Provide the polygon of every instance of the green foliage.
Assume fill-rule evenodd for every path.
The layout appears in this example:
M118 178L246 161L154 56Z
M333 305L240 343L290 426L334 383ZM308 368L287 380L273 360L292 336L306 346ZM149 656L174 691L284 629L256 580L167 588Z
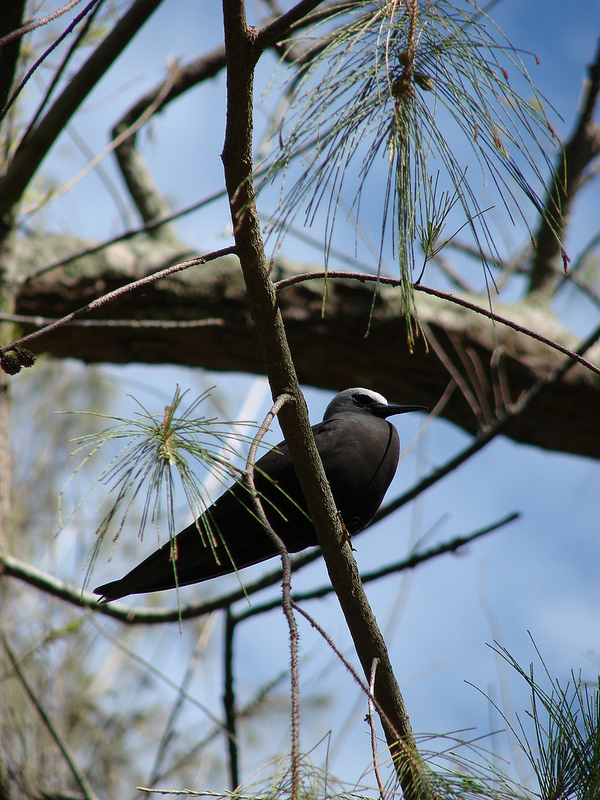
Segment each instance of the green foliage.
M465 138L482 170L484 183L492 182L510 214L514 205L523 216L518 195L525 194L541 214L545 210L535 187L543 188L544 178L540 168L551 169L543 148L555 138L520 56L481 10L468 3L371 0L351 6L341 3L337 15L317 18L305 41L312 42L311 58L298 69L290 90L290 107L279 129L279 147L274 150L264 182L285 177L294 157L304 152L303 169L294 184L284 191L274 225L283 230L300 207L305 205L307 223L312 223L322 203L326 205L326 260L338 211L344 207L343 191L347 177L357 188L349 205L358 220L362 200L381 207L380 257L388 237L396 249L403 285L403 310L410 321L413 311L412 292L418 246L422 247L421 275L426 263L444 244L443 232L454 205L462 206L463 218L456 227L469 226L482 254L497 252L477 195L477 189L463 162L457 159L453 136ZM381 159L388 159L388 178L384 189L366 184L370 174ZM525 86L534 99L532 103L510 85L509 73Z
M597 800L600 795L600 678L595 686L587 684L572 671L570 681L563 685L551 676L539 652L543 670L550 684L548 691L535 679L533 664L526 672L504 648L497 646L496 650L517 672L529 685L531 692L531 710L526 713L533 723L533 734L527 731L527 724L517 716L517 727L504 717L531 764L539 785L539 800Z
M101 472L95 483L107 486L108 509L98 526L96 540L90 558L90 569L105 537L114 525L113 542L117 540L136 501L144 492L138 534L141 539L148 522L159 524L166 517L169 539L175 535L174 499L178 477L192 514L198 518L211 503L198 477L207 469L225 487L243 472L231 464L230 459L238 454L235 444L247 438L222 427L230 424L196 415L199 406L211 394L208 389L183 408L182 403L187 391L183 392L177 387L170 403L165 406L162 416L153 415L137 401L141 411L132 419L96 414L92 415L115 422L101 431L78 437L76 453L85 453L76 471L82 469L92 457L107 445L123 441L124 443ZM214 532L204 525L199 534L208 538L207 546L214 547Z

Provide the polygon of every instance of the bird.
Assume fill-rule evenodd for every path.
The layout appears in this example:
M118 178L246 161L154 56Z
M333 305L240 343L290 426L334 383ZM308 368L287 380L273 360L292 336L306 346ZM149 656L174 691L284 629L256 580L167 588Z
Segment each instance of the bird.
M400 451L398 431L387 419L391 416L414 411L426 411L425 406L390 404L384 396L370 389L356 387L343 390L334 397L326 408L322 422L311 427L338 511L348 534L353 535L365 528L374 517L396 472ZM279 551L256 516L247 484L237 480L196 520L134 568L122 578L97 587L93 592L101 596L100 603L107 603L129 595L155 592L197 583L230 573L278 555ZM318 545L317 535L306 510L306 505L287 445L281 442L256 461L254 469L255 486L270 524L283 542L288 552L295 552Z

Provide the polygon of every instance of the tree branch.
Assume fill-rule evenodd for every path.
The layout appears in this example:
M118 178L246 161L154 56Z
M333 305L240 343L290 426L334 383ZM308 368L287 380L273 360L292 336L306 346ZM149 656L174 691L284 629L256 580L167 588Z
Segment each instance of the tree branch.
M133 608L121 603L100 604L97 595L79 589L12 556L0 553L0 574L12 577L77 607L89 608L100 614L112 617L127 625L149 625L173 623L196 618L221 610L228 609L236 603L281 581L281 569L275 569L240 588L206 601L173 608L154 609L148 608ZM457 537L449 541L412 555L398 562L364 574L361 578L365 584L390 574L414 568L421 564L445 554L455 552L481 537L516 519L518 515L512 514L501 520L471 534ZM234 620L235 624L257 614L280 607L281 600L273 600L239 613ZM334 591L330 583L304 593L296 593L292 599L298 602L322 598ZM296 571L320 557L321 553L317 548L290 558L292 571ZM394 501L385 508L383 516L409 500L403 494L398 503Z
M10 216L14 206L19 200L43 160L73 114L85 98L146 21L160 4L161 0L136 0L79 70L72 78L27 140L21 142L15 153L7 172L0 179L0 220L6 215Z
M0 47L0 110L5 109L9 98L15 77L22 40L21 36L16 36L10 40L3 41ZM0 39L4 39L19 30L22 26L25 12L26 0L13 0L3 8L0 18Z
M133 131L114 149L119 167L131 196L145 224L153 223L169 216L169 207L159 193L144 160L136 147L136 137L138 121L163 110L168 104L199 83L214 76L225 67L225 47L221 46L183 67L173 65L167 78L142 96L122 117L112 129L112 138L117 141L127 129ZM164 234L164 226L152 228L151 235Z
M35 341L35 352L96 362L178 363L214 369L264 373L244 282L236 259L220 258L216 262L157 283L145 283L143 292L122 296L117 306L104 307L93 313L94 325L75 337L68 326ZM418 342L412 355L406 345L406 329L399 310L398 289L381 284L374 304L372 285L328 277L326 301L323 307L324 281L306 279L310 269L279 260L270 265L272 280L279 282L278 302L301 383L335 390L354 385L370 386L397 400L416 400L434 408L451 380L445 364ZM514 324L512 330L480 317L471 299L424 296L424 290L416 296L417 313L447 354L459 347L474 354L484 366L491 393L497 379L497 354L502 353L502 374L511 397L516 398L559 364L563 356L544 345L545 339L573 352L579 340L560 326L551 313L530 303L493 307L497 317ZM131 245L120 243L28 281L20 288L16 311L21 317L60 316L101 292L122 285L124 264L131 279L170 263L183 253L151 241L135 241ZM535 412L527 411L514 421L506 432L513 440L550 450L600 458L600 380L582 367L576 367L537 401ZM16 241L16 261L21 274L28 274L51 258L57 260L82 247L80 241L64 237L49 236ZM454 391L441 414L470 433L477 434L480 423L463 396ZM155 336L140 336L140 321L168 321L168 329ZM586 360L600 367L600 350L597 346L586 354ZM374 309L369 335L365 337L370 311ZM531 331L539 338L537 342L519 331ZM22 324L25 334L36 328L31 324ZM133 320L130 328L123 326L127 319ZM114 320L104 328L101 320ZM483 299L478 307L487 312ZM201 332L195 325L203 321Z
M512 513L502 519L468 535L457 537L417 553L413 553L400 561L360 574L363 585L393 574L414 569L422 564L446 554L453 554L480 538L489 534L518 519L518 514ZM292 597L293 602L297 603L320 599L329 595L333 592L333 588L329 583L314 589L299 593L295 593ZM279 603L274 600L258 604L242 611L236 616L236 621L239 622L277 608ZM295 569L320 557L320 550L294 558Z
M265 25L258 33L255 39L254 46L257 54L268 47L273 45L289 34L291 27L299 22L306 17L324 1L322 0L301 0L298 3L285 13L278 16L271 22Z
M369 675L373 658L381 660L376 683L376 699L383 712L382 723L400 783L408 800L431 795L424 767L417 750L405 706L392 670L384 640L366 598L349 544L343 532L310 427L284 328L262 242L260 222L256 211L252 171L253 87L253 71L255 63L254 34L247 26L244 5L237 0L223 0L227 63L227 122L223 158L234 232L251 311L274 400L287 392L293 400L281 409L279 419L323 553L331 581L338 597L365 674ZM298 797L297 776L293 776L292 797Z
M233 656L233 649L236 620L231 613L231 609L229 606L226 611L224 637L224 674L223 681L224 685L223 698L227 736L228 763L231 789L233 791L240 785L239 770L239 756L237 734L234 681Z
M192 260L171 266L152 274L121 286L60 318L44 327L22 337L18 340L1 347L0 352L5 353L17 346L28 344L39 337L65 326L72 322L80 316L87 315L127 294L154 283L158 280L188 269L195 266L199 266L233 252L235 248L226 248Z
M589 68L589 79L581 112L573 133L560 155L546 202L545 213L542 217L536 237L536 245L529 283L528 294L534 294L538 300L542 298L549 300L552 296L556 287L556 278L561 272L561 266L566 268L565 255L560 242L564 240L567 225L575 198L581 186L582 175L591 160L600 155L600 124L594 121L593 116L600 90L600 38L594 61Z
M289 553L283 541L269 522L255 484L254 469L258 448L271 423L291 397L287 393L278 397L264 419L251 444L246 462L245 479L250 491L254 509L266 534L280 553L282 568L282 609L288 625L290 649L291 713L291 767L294 787L298 785L298 779L300 763L299 686L298 661L298 632L291 601L291 566ZM236 789L237 783L231 788Z

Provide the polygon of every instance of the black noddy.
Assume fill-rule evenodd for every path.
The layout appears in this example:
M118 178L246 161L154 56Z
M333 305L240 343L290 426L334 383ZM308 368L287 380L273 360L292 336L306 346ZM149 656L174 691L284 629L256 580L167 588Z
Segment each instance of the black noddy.
M349 388L337 394L327 407L322 422L311 427L338 510L350 536L365 528L375 515L394 476L399 458L399 439L397 430L386 418L401 413L426 410L423 406L391 404L379 393L363 388ZM198 519L120 579L97 587L94 591L105 603L128 595L159 591L195 583L226 574L277 555L278 551L255 515L247 487L238 481L224 493ZM259 459L255 466L255 484L267 517L289 552L296 552L318 544L316 533L307 513L304 499L287 446L283 441Z

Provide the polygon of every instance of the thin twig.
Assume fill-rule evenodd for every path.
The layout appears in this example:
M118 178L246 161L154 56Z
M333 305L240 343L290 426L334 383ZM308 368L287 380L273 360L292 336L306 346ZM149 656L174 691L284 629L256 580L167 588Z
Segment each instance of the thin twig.
M296 611L308 621L311 626L318 632L337 657L354 680L372 703L383 721L393 729L393 724L385 713L367 684L363 680L326 631L321 627L318 622L295 602L293 602L293 606ZM409 748L397 732L398 740L396 744L398 748L402 749L407 758L411 758L410 752Z
M486 308L449 293L419 284L413 286L414 290L442 299L486 317L493 321L503 325L544 344L576 361L594 373L600 376L600 367L595 365L584 358L575 351L570 350L556 342ZM362 273L329 270L306 273L285 278L275 283L275 289L279 291L289 286L309 280L340 279L356 280L363 283L369 282L398 287L402 286L402 280L383 276L374 276Z
M166 268L126 284L102 296L45 326L0 348L0 353L5 353L12 350L17 346L25 344L68 324L73 320L85 314L91 313L127 293L137 290L164 278L195 266L202 265L210 261L236 252L236 246L231 246Z
M68 324L73 327L86 328L103 328L116 329L114 328L168 330L191 329L205 327L222 327L225 323L224 318L202 318L204 319L182 320L116 319L73 320ZM56 319L37 315L6 314L0 313L0 321L14 323L20 325L51 325Z
M37 20L33 20L0 39L0 49L14 39L22 36L57 19L65 13L69 11L81 1L79 0L70 0L67 4L44 17Z
M0 120L4 117L11 107L33 74L40 65L53 51L74 29L79 23L93 8L100 0L91 0L91 2L80 12L60 35L53 40L51 44L34 63L25 75L13 92L6 105L0 112ZM24 34L57 18L77 4L80 0L72 0L66 6L47 16L36 23L31 23L3 38L0 42L0 48L13 38Z
M35 111L29 120L27 126L20 136L20 141L26 141L32 134L38 121L48 104L50 99L72 61L73 56L85 43L89 42L89 36L91 27L94 23L98 14L102 8L103 2L98 2L88 15L84 23L79 29L74 39L71 43L59 64L54 68L50 79L45 88L42 98ZM71 131L68 132L72 135Z
M39 715L43 723L59 748L76 782L80 788L85 800L99 800L86 777L79 769L67 745L59 734L39 700L33 691L22 670L4 634L1 635L2 643L5 651L13 667L16 676Z
M141 116L132 123L129 127L122 131L98 153L72 178L57 189L51 189L51 195L53 200L68 192L102 161L106 156L115 150L141 127L161 106L171 87L177 80L177 70L170 70L161 92L156 98L153 104L148 107ZM22 210L23 215L32 213L47 202L49 195L45 195L32 206L26 207Z
M286 12L278 16L258 31L254 44L257 59L263 50L270 46L274 46L289 35L292 30L297 31L302 27L314 23L317 19L322 20L330 16L339 14L342 9L341 3L331 3L318 14L313 16L312 13L324 0L300 0ZM345 10L349 10L354 7L354 3L348 2Z
M316 621L316 620L303 609L293 600L294 609L309 622L311 626L318 632L332 650L364 693L369 697L369 688L352 665L346 658L336 645L332 639L327 633ZM373 701L376 705L376 700L373 695Z
M455 366L451 359L437 339L428 323L422 322L421 325L428 344L453 380L453 381L462 393L463 397L468 404L477 420L481 422L482 420L479 407L473 394L467 382L463 377L461 373Z
M130 213L125 201L122 197L115 178L111 176L108 169L102 164L97 164L95 170L95 175L104 187L111 200L114 205L117 218L120 218L122 226L126 229L130 223ZM66 132L88 163L94 158L94 150L92 146L88 145L87 140L78 131L74 124L69 124L66 130Z
M477 352L473 347L464 348L461 343L460 339L451 334L449 338L465 367L465 371L470 380L478 399L479 406L485 425L489 425L494 419L489 399L491 395L490 386L481 361Z
M506 351L503 346L498 346L493 351L490 360L490 370L492 378L492 387L494 399L494 413L496 418L504 414L512 403L510 390L506 371L504 358Z
M267 414L252 442L246 463L245 478L251 494L254 508L267 534L280 553L282 565L282 605L289 629L290 647L291 703L291 754L292 786L299 787L298 778L300 761L299 690L298 659L298 633L292 605L291 592L291 567L289 553L283 541L274 530L267 517L255 485L254 476L254 466L259 445L262 439L269 429L271 423L286 402L292 399L287 393L277 397L272 407Z
M88 607L101 614L112 617L127 625L150 624L166 624L199 617L229 607L234 603L277 583L281 580L281 570L273 570L261 578L241 588L201 603L160 610L137 607L133 608L121 603L100 604L97 595L90 592L84 592L8 554L0 554L0 574L11 576L48 594L78 607ZM414 568L420 564L446 553L454 552L480 537L516 519L518 514L511 514L501 520L470 535L455 538L445 543L378 570L366 573L362 577L363 582L367 583L392 573ZM375 520L377 522L413 498L412 491L404 494L381 509ZM295 571L321 557L320 550L315 550L295 556L290 562ZM332 586L328 584L315 590L293 596L296 602L324 597L333 591ZM241 613L237 619L241 620L256 613L256 606ZM262 612L277 607L282 603L278 600L260 607ZM436 470L437 481L446 474L443 467Z
M375 725L374 706L374 691L376 670L379 660L376 656L373 660L369 685L368 710L367 718L371 735L371 743L374 772L379 791L380 800L386 800L385 790L380 773L378 761L377 740Z
M397 779L401 787L405 800L432 800L437 796L430 782L425 765L417 747L402 696L391 667L386 645L377 641L359 641L356 630L351 627L357 625L357 617L351 617L342 606L364 673L369 676L373 657L377 654L381 664L377 680L376 693L373 700L382 724ZM315 628L325 639L366 693L370 694L369 689L346 660L328 635L313 620L294 603L295 608L308 619ZM363 614L368 617L372 616L372 612L365 598L363 585L353 563L352 590L363 596L360 605ZM365 666L367 650L371 650L369 666ZM371 639L379 640L381 635L378 626L374 623L378 634ZM339 587L335 588L339 599ZM388 697L390 692L394 694L393 698ZM386 670L390 675L382 675Z
M600 325L584 341L575 352L571 354L546 378L542 378L535 383L491 425L479 432L477 439L440 467L434 470L417 484L394 501L380 509L373 521L377 521L406 503L454 470L505 430L508 425L526 411L537 399L543 392L559 382L579 358L581 353L585 353L589 349L600 339Z

